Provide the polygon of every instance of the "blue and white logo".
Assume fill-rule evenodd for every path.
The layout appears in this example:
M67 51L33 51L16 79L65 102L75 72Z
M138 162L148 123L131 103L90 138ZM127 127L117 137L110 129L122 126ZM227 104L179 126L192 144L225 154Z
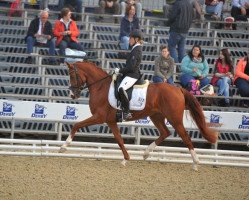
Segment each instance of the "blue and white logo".
M210 123L219 123L220 119L220 115L211 114L210 117Z
M44 113L44 110L47 108L45 106L37 104L35 104L34 112L32 113L31 117L34 118L46 118L47 114Z
M76 108L74 107L67 106L66 113L66 115L71 116L75 116L75 114Z
M137 120L135 120L135 123L142 124L149 124L151 120L150 119L149 117L145 117L145 118Z
M243 115L242 118L242 122L239 126L239 129L249 129L249 116L247 116Z
M220 115L212 114L210 116L210 122L206 124L210 127L220 127L224 124L220 123L221 116Z
M12 112L12 108L14 107L13 104L7 103L8 102L3 102L3 108L1 113L0 111L0 116L4 116L13 117L15 114L15 112Z
M78 116L76 116L76 108L75 107L67 106L66 109L66 113L67 114L63 115L63 119L76 120L78 119Z
M249 125L249 116L247 116L243 115L242 118L242 125Z

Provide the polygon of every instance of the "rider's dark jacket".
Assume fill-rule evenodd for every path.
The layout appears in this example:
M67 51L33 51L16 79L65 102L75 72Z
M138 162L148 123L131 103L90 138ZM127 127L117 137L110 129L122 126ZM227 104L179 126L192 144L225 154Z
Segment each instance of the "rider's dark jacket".
M131 77L132 78L139 79L141 74L140 71L140 66L142 58L142 46L140 45L136 46L135 46L128 55L126 61L126 65L125 67L120 69L120 73L122 73L124 77L127 76Z

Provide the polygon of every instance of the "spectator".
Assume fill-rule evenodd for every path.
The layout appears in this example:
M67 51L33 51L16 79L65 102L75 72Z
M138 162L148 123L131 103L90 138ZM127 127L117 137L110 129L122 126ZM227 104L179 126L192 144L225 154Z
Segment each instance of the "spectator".
M77 20L81 20L83 11L82 8L82 0L59 0L58 8L60 11L65 7L69 8L71 11L72 12L76 12L76 16L74 15L71 16L72 19L76 21Z
M119 15L120 10L120 6L118 0L99 0L99 10L98 14L100 14L99 20L100 22L103 21L103 17L101 15L105 14L106 13L110 13L115 15ZM114 18L114 23L118 23L118 18Z
M59 52L61 56L65 56L65 49L68 48L75 49L81 51L83 51L83 48L79 43L77 39L77 38L79 35L80 34L75 21L71 19L71 12L69 8L64 8L61 10L61 14L62 18L61 19L56 21L54 27L54 36L57 37L56 44L59 48ZM64 58L61 58L61 63L65 62L64 61Z
M200 86L201 88L209 84L209 79L207 78L209 71L209 67L207 61L202 53L201 47L198 45L194 45L189 53L183 59L181 64L181 68L182 74L180 78L181 85L185 88L188 88L189 84L192 80L199 80L200 82Z
M227 30L232 30L234 25L233 22L236 20L232 17L229 16L224 19L225 23L225 27L223 27Z
M235 74L234 83L238 89L241 96L244 97L249 97L249 50L248 50L247 54L248 55L243 58L241 58L237 64ZM245 100L247 101L244 101L244 106L249 107L249 100Z
M167 46L163 45L160 49L161 49L161 55L155 59L155 66L153 80L154 83L162 82L166 82L172 85L174 85L173 78L173 76L175 65L174 59L170 56L169 51Z
M48 1L50 0L40 0L39 5L39 9L42 10L48 9Z
M231 16L234 17L235 21L247 21L249 17L249 0L233 0L232 3Z
M129 37L131 32L136 29L140 29L139 20L136 16L135 13L135 6L130 4L131 5L127 5L126 10L125 16L122 18L120 26L120 40L121 44L120 45L122 50L128 50L129 48Z
M225 0L205 0L206 10L206 12L212 14L211 18L214 20L219 21L221 20L221 18L223 7Z
M224 50L223 48L220 52L219 58L217 60L215 65L214 74L211 80L211 84L214 86L218 86L218 94L216 95L220 96L224 95L225 97L229 97L229 88L232 82L234 71L231 58L230 59L230 54L228 49L226 47ZM230 101L229 98L226 98L225 101L220 104L222 106L228 106L230 105Z
M200 0L199 1L197 0L190 0L191 5L192 3L193 9L193 19L195 19L203 21L204 19L204 14L202 10L202 3L201 5Z
M131 4L131 5L135 5L136 12L136 16L139 18L143 17L142 16L142 3L141 5L140 0L121 0L121 15L124 16L126 12L126 7Z
M175 62L177 63L181 62L181 61L185 54L185 43L188 32L192 22L193 17L192 6L189 0L176 0L172 9L175 11L169 13L169 19L168 23L170 27L168 45L171 56L173 57ZM175 49L178 47L178 50Z
M191 4L193 7L193 19L196 19L203 20L204 16L203 12L202 11L201 5L200 5L199 1L195 0L189 0ZM174 4L176 0L166 0L166 4L163 7L163 11L165 18L169 18L169 13L172 11L173 5Z
M32 20L29 26L28 30L27 35L25 39L27 43L27 53L29 54L33 53L33 47L34 45L41 46L45 46L49 47L49 55L55 56L55 41L53 38L52 24L48 21L49 14L48 11L41 11L39 15L39 16ZM33 63L33 60L31 56L28 56L26 63L31 64ZM50 58L50 64L55 64L55 60L54 58Z
M173 5L175 2L175 0L166 0L166 3L163 7L163 11L165 18L168 18L169 16L169 14L172 10Z

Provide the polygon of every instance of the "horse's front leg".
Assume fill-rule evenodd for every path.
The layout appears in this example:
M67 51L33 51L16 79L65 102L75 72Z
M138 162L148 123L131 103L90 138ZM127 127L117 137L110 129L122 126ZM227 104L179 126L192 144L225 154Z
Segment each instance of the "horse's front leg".
M120 148L121 149L124 156L124 160L120 163L125 166L128 160L130 160L130 157L124 145L124 142L122 137L121 136L119 128L118 129L117 123L107 123L108 125L111 129L114 135L115 139L117 142Z
M61 153L65 152L66 151L66 147L69 146L73 139L77 130L79 130L81 128L92 125L102 123L102 121L101 121L94 115L92 116L91 117L87 119L74 124L73 128L72 128L71 132L68 137L66 141L61 147L59 151Z

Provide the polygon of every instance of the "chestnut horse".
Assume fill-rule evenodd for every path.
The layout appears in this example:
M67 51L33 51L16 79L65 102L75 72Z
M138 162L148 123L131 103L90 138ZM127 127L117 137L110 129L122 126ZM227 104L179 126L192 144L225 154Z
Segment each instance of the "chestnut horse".
M144 159L148 158L150 152L166 138L171 134L165 123L166 118L180 136L190 152L193 160L193 166L196 170L199 161L190 138L185 129L183 123L184 108L189 109L191 116L205 139L211 143L215 143L217 139L217 133L213 130L207 127L202 108L196 98L185 89L176 87L165 83L150 83L148 87L146 104L144 109L140 111L132 111L132 117L129 121L140 119L149 116L152 121L159 131L161 135L145 149L144 155ZM116 109L111 106L108 101L108 95L109 89L112 79L112 77L94 63L87 61L82 62L77 62L73 64L67 64L69 71L72 96L71 97L75 99L79 98L84 85L89 89L90 94L89 101L89 105L92 116L89 118L79 122L75 123L65 143L61 147L60 152L64 152L73 139L77 130L83 127L98 124L105 123L110 127L119 146L124 156L123 165L131 158L127 152L116 121Z

